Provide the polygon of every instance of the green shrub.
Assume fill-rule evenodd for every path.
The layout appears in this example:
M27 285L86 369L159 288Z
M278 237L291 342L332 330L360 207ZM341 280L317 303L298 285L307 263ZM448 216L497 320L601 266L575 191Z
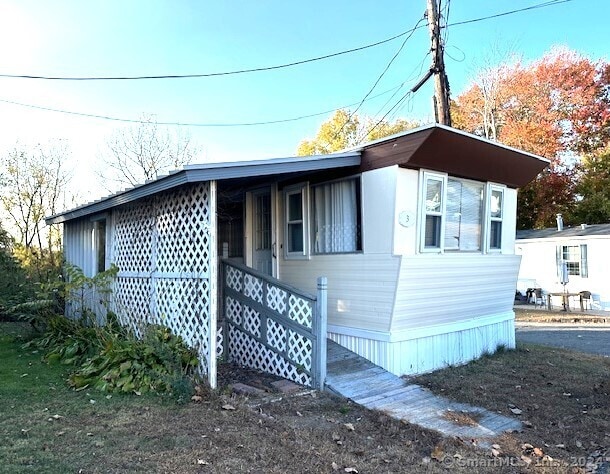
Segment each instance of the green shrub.
M88 326L81 321L76 321L63 317L57 317L49 320L48 328L45 334L33 344L46 351L45 360L50 363L59 363L75 367L69 378L69 384L76 389L91 387L106 392L145 393L149 392L171 394L179 400L186 400L193 392L192 380L199 362L196 353L187 347L181 338L171 333L169 329L161 326L151 325L145 329L143 338L139 339L116 323L110 323L104 326L96 327Z

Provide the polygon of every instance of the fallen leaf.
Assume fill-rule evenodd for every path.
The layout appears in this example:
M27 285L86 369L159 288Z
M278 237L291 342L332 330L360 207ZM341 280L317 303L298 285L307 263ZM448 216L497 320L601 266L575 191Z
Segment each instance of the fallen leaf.
M530 463L531 465L532 459L524 455L522 455L520 459L526 463L529 466Z
M529 421L526 420L522 422L524 426L528 427L529 428L533 427L533 424Z
M91 404L95 404L96 402L96 400L92 399L90 399L89 402Z
M332 434L332 439L335 441L342 439L341 438L338 433L334 432Z
M202 397L198 395L193 395L191 398L192 401L194 402L198 402L202 401Z
M209 463L207 461L200 459L198 459L197 462L198 465L208 465Z
M51 417L56 420L64 417L56 414Z
M494 444L493 443L492 448L499 450L501 449L500 445L498 444Z
M346 467L343 472L350 473L358 474L359 471L356 468L352 467Z
M496 449L493 449L492 447L491 452L492 456L497 457L501 456L500 455L500 451Z
M230 411L233 410L235 410L235 407L233 405L229 404L226 404L222 406L222 409Z
M525 443L520 447L524 450L531 450L535 447L534 446L528 443Z
M535 455L540 457L543 456L543 451L539 448L535 447L533 451Z
M345 423L344 426L350 431L355 431L355 429L352 423Z
M444 457L444 452L441 446L440 445L436 445L432 451L430 455L431 458L436 460L438 461L442 461Z
M522 410L518 408L510 408L510 410L513 414L517 415L521 415L522 414Z

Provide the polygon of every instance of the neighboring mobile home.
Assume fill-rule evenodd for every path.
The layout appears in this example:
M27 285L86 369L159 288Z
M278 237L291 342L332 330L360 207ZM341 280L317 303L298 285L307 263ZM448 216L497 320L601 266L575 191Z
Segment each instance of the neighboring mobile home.
M566 262L569 281L566 286L568 293L591 292L591 308L599 310L610 311L610 269L607 264L610 254L610 224L581 225L576 227L563 227L560 220L557 228L517 231L516 253L522 256L517 289L523 293L528 288L539 287L546 293L562 292L564 288L560 281L561 274L560 270L562 261ZM572 298L570 304L580 308L578 298ZM554 306L561 303L557 297Z
M532 180L549 162L545 159L440 125L429 125L367 144L350 151L323 156L280 158L271 160L189 165L167 176L46 219L48 223L64 223L65 259L91 275L115 262L120 269L114 288L114 303L125 324L162 321L199 348L203 364L213 381L217 336L217 319L228 321L222 336L230 358L282 374L288 371L270 367L284 363L292 378L308 384L313 373L312 355L296 356L298 350L308 351L321 340L303 330L321 324L312 306L327 306L301 296L300 291L315 292L317 276L326 276L328 281L328 337L396 374L415 374L469 361L500 346L514 347L514 313L512 308L520 258L514 253L517 189ZM305 314L280 328L279 313L297 312L306 306ZM225 266L225 277L218 278L219 256L236 266ZM223 298L218 305L217 290L224 288ZM247 297L254 301L248 309L243 306ZM255 269L251 273L235 261Z

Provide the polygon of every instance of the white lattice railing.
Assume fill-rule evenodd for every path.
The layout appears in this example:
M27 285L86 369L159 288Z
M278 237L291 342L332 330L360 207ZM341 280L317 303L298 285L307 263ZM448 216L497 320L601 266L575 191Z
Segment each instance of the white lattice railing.
M317 297L310 295L241 264L223 261L222 282L225 328L223 336L227 359L242 365L278 375L302 384L323 389L326 373L326 321L327 283L325 277L319 277Z

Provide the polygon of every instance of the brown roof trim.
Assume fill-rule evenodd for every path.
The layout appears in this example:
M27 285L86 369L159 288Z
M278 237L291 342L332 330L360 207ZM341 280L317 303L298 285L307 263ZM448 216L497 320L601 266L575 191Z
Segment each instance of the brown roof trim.
M422 168L446 173L450 175L482 181L496 182L515 188L522 187L535 178L549 163L546 159L444 126L436 125L415 130L383 141L362 146L361 170L364 171L394 165L415 169Z

